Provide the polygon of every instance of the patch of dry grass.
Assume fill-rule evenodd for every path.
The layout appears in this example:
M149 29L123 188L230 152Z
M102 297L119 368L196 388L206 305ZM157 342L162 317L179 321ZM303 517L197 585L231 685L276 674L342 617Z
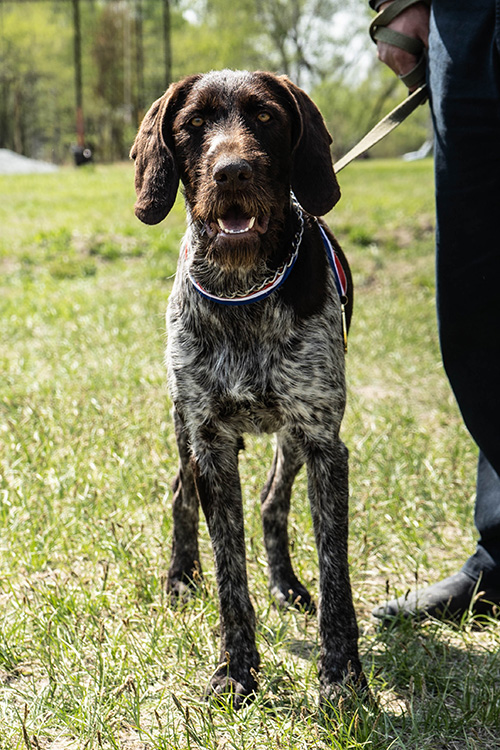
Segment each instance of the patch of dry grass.
M184 219L180 204L165 225L147 229L134 220L131 165L61 173L59 177L10 178L1 212L23 218L0 237L2 273L0 300L0 521L0 749L86 750L104 748L127 750L298 748L448 750L489 750L499 741L499 622L480 627L468 616L460 626L425 625L378 631L369 614L378 601L454 571L474 547L472 516L476 452L463 427L440 364L435 324L432 233L432 176L430 163L356 163L342 176L343 200L330 219L351 261L356 284L355 312L348 356L349 402L342 433L351 453L351 573L360 627L362 657L376 704L341 706L327 717L318 710L316 619L295 611L277 612L268 596L258 497L273 453L270 438L249 438L241 466L246 518L249 579L259 623L258 638L262 662L259 697L240 712L203 701L203 691L217 660L218 618L213 568L206 524L201 525L204 588L182 608L173 608L164 593L170 541L170 486L177 464L163 365L164 314ZM317 564L303 472L297 481L290 523L298 575L316 592Z

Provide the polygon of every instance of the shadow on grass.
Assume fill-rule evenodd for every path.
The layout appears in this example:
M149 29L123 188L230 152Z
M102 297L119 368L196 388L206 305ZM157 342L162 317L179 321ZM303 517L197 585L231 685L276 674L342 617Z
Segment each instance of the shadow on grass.
M497 621L488 617L477 618L467 615L458 626L434 621L418 624L398 618L390 627L378 630L368 652L364 656L366 668L371 658L372 687L377 696L386 727L398 742L404 741L403 747L484 748L491 747L492 737L499 738L500 716L500 696L496 688L500 682L500 657Z
M320 734L323 742L333 748L369 747L373 750L392 748L462 750L497 747L500 734L500 698L497 687L500 683L500 639L497 619L467 615L458 625L446 624L434 621L419 624L399 618L389 627L380 628L362 644L362 661L368 677L373 699L354 694L342 697L337 703L319 708L299 696L293 688L293 676L275 668L266 685L262 685L262 710L272 715L291 710L316 721L321 729ZM314 663L318 655L318 645L311 639L284 638L281 645L292 655ZM285 684L291 681L290 691Z

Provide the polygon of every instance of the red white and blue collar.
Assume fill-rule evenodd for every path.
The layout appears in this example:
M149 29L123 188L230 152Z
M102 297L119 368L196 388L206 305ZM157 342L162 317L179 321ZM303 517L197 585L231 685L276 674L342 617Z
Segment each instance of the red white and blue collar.
M344 301L347 296L347 280L345 272L330 240L323 226L318 221L317 223L326 252L328 260L332 269L339 297Z
M188 268L188 276L192 284L201 296L217 303L230 306L243 305L262 300L266 298L281 286L289 276L297 259L304 231L304 221L303 210L292 192L291 195L291 205L297 216L299 225L293 241L291 252L283 264L261 282L242 292L238 291L225 296L216 295L203 287L197 280ZM345 272L323 227L317 222L328 259L333 272L336 285L341 300L345 299L347 292L347 282ZM188 250L186 245L186 255Z

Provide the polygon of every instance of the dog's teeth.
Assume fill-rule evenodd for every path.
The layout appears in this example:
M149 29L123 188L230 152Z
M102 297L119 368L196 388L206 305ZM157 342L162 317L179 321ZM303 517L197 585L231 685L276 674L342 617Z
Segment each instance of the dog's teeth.
M217 219L217 224L224 234L232 234L230 235L246 233L251 230L254 226L256 221L256 217L251 217L248 222L247 226L241 229L231 229L226 226L224 221L221 217Z

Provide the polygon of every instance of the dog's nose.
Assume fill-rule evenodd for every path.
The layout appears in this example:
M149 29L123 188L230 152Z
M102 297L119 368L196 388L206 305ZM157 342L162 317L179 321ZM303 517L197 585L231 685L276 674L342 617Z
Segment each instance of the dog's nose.
M252 177L252 167L245 159L232 157L219 160L215 165L213 171L213 179L220 187L227 187L240 186Z

